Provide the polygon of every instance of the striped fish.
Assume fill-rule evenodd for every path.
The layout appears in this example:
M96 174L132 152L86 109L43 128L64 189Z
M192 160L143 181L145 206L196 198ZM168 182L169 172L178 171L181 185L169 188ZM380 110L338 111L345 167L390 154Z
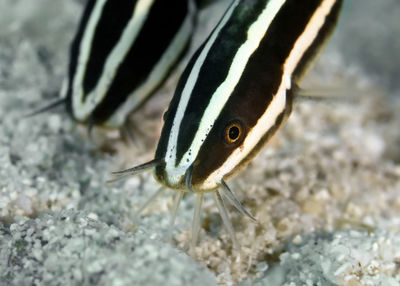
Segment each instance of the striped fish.
M225 197L241 212L254 220L250 213L246 211L225 182L247 164L278 129L290 114L297 87L313 59L331 34L336 24L343 0L234 0L208 38L193 56L179 81L176 91L165 117L165 122L156 152L154 160L143 165L116 174L124 174L134 173L152 167L157 181L166 187L177 191L176 203L178 206L183 193L190 192L197 194L192 234L192 242L195 246L200 223L200 211L204 193L212 191L224 222L237 247L237 242L221 196Z
M162 0L126 0L122 1L102 0L89 0L84 12L75 38L71 47L68 74L61 91L61 96L66 102L67 110L75 120L93 125L100 125L110 127L120 127L129 113L138 108L160 85L186 48L194 26L195 6L193 0L176 0L173 5L168 1Z

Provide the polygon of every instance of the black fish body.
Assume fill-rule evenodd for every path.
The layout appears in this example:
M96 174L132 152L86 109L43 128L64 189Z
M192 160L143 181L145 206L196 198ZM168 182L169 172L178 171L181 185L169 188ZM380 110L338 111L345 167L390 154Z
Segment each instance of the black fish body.
M65 98L67 110L76 121L110 127L118 127L123 124L127 115L141 105L157 88L161 84L184 51L189 41L194 26L195 6L193 0L176 0L172 6L170 1L160 0L126 0L122 1L106 0L89 0L86 7L70 51L70 62L67 76L60 95Z
M343 0L235 0L228 9L209 37L192 58L181 78L169 107L155 157L165 162L155 168L155 176L158 181L169 188L184 191L188 189L187 178L190 169L190 185L194 192L208 192L219 188L222 182L234 174L248 163L281 125L291 112L293 97L296 88L316 54L328 38L335 27Z

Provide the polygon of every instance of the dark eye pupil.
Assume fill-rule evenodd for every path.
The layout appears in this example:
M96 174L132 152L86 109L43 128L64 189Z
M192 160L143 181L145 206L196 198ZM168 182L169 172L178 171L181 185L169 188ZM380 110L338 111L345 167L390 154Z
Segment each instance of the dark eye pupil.
M230 128L229 131L229 138L232 140L234 140L238 138L240 132L238 127L234 126Z

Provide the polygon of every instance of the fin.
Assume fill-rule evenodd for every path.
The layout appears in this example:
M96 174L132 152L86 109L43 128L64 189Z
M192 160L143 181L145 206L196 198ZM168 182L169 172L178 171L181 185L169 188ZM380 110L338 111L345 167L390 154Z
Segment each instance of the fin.
M132 143L134 146L136 142L134 139L134 137L132 131L131 132L132 128L130 123L128 123L128 119L127 121L126 119L120 130L121 138L122 138L128 143ZM136 145L135 147L137 147Z
M171 240L172 240L172 232L175 222L176 218L180 203L183 197L184 193L185 192L182 192L178 191L175 196L174 199L173 208L171 212L170 224L168 234L168 239Z
M200 194L196 194L195 205L193 220L192 225L192 231L191 250L194 254L194 250L197 244L199 232L200 231L201 215L201 211L204 195L203 193L198 193Z
M232 225L227 211L224 203L219 192L219 190L218 190L213 193L213 194L216 204L222 219L225 227L227 231L231 237L233 244L234 248L239 250L240 246L238 242Z
M90 140L93 141L93 131L95 124L94 119L92 115L91 113L91 115L88 122L87 127L87 134Z
M58 99L58 100L53 102L48 105L41 108L30 113L21 117L24 118L24 119L32 117L42 113L44 113L57 107L65 103L65 99L64 98L62 99Z
M124 123L120 129L121 138L123 138L123 141L129 146L134 146L139 149L145 149L146 146L138 140L134 135L134 133L136 134L143 135L143 132L128 118L124 121Z
M194 193L193 189L192 188L191 182L192 178L193 166L192 164L188 169L187 171L185 183L187 188L190 193Z
M219 0L195 0L197 8L198 9L203 9L214 3L218 1Z
M107 183L113 183L129 176L131 176L135 175L152 168L158 166L162 165L165 161L162 159L154 159L150 161L140 165L139 165L125 170L113 172L110 174L117 176L118 176L118 178L107 181Z
M243 206L238 200L235 195L230 189L226 183L222 180L221 179L221 184L222 190L221 188L222 193L230 202L236 209L244 215L251 219L252 221L257 222L257 221Z
M361 90L353 87L344 87L324 86L312 88L301 88L297 86L294 92L296 99L307 100L317 101L336 100L351 100L360 96L364 93L366 93Z

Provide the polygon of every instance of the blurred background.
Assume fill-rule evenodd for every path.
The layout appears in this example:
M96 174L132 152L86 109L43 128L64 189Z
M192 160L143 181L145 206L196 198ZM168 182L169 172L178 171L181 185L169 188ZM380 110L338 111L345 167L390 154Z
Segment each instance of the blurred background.
M340 22L333 40L347 65L351 68L355 67L365 72L365 74L387 91L391 96L400 95L400 83L399 79L400 73L400 59L399 55L400 49L400 2L396 0L385 0L381 1L367 0L346 0L344 6Z
M254 245L268 245L272 249L281 241L299 231L298 227L313 231L319 225L329 230L331 224L354 218L357 230L361 224L385 226L396 230L393 236L398 238L400 201L398 195L400 151L400 134L398 108L400 101L399 61L400 39L400 0L345 0L338 27L316 65L306 80L308 86L356 87L369 93L346 105L340 100L333 106L322 103L301 105L295 109L288 123L272 146L236 181L235 189L252 202L258 202L268 230L251 239ZM143 264L152 275L158 273L155 267L174 266L171 278L194 273L204 282L205 266L199 273L197 262L182 259L175 246L147 238L163 234L169 226L168 201L163 198L155 205L161 210L143 218L142 232L136 230L131 206L140 206L157 187L151 174L133 178L124 185L110 188L105 183L111 170L118 170L121 166L145 161L153 156L152 150L120 146L122 156L108 156L106 152L98 152L92 141L78 138L75 125L69 117L59 111L25 120L19 120L24 115L56 98L67 69L70 42L73 38L86 0L0 0L0 253L14 251L11 242L19 241L19 230L9 234L8 225L23 218L27 219L27 230L37 216L50 211L57 212L72 209L88 212L100 222L119 228L121 237L132 234L142 240L136 244L150 250L137 257L153 259L151 266ZM140 259L132 259L130 250L111 251L119 268L110 268L109 252L98 253L97 245L108 251L108 239L101 245L97 242L103 235L91 240L84 236L80 240L88 249L83 260L93 262L106 261L103 271L110 279L132 271L133 280L139 277L131 263ZM213 3L200 13L198 28L185 61L204 39L232 0L206 0ZM227 263L231 251L215 237L209 237L204 249L211 249L215 241L219 256L209 275L220 274L220 282L233 264L232 273L242 280L250 269L245 265L242 272L235 270L235 263ZM176 229L183 232L176 240L185 243L192 215L193 203L189 197L181 208ZM163 106L159 110L165 110L180 71L186 65L184 60L162 92L151 99ZM28 278L41 272L35 257L29 271L18 271L4 259L0 260L0 269L7 269L16 277ZM72 270L81 271L81 261L78 254L64 269L45 269L61 280L71 276ZM62 251L54 251L46 245L43 250L51 265L53 260L64 263L58 256ZM398 253L384 246L386 260L398 271L398 261L392 261L392 253ZM157 125L161 124L161 113L149 113L148 118ZM78 230L86 228L77 222L71 221L72 233L79 238ZM209 222L219 219L210 206L206 205ZM64 221L52 234L63 240ZM251 257L263 261L274 256L257 253ZM263 272L266 265L264 261L254 272ZM131 248L132 242L123 240L120 244ZM145 130L152 130L156 139L159 126ZM246 222L241 228L248 238L245 227L252 227ZM160 253L167 258L161 261L154 253ZM16 258L24 254L18 245ZM135 122L145 122L143 113ZM45 217L38 225L49 225ZM354 244L358 246L360 240L356 237ZM318 253L316 266L321 264ZM209 259L205 251L203 262ZM268 221L276 221L276 228ZM7 225L2 233L2 223ZM314 177L315 185L309 183ZM311 220L315 225L305 223ZM177 260L171 264L171 257ZM315 172L319 168L325 172ZM144 108L151 109L147 103Z
M27 78L32 71L28 68L30 64L35 66L37 61L36 69L44 69L47 74L51 76L44 91L56 91L60 85L62 77L66 69L69 43L72 39L82 11L82 7L86 1L82 0L67 1L53 0L0 0L0 85L20 84L22 80L33 80ZM400 80L398 80L400 73L399 57L400 43L400 4L398 0L346 0L344 6L339 25L323 56L334 57L350 71L361 72L391 96L400 96ZM203 15L207 13L207 26L211 27L231 0L215 0L216 4L212 9L206 9ZM26 57L27 67L15 66L18 62L18 57ZM204 36L202 35L194 40L195 45L203 40Z

